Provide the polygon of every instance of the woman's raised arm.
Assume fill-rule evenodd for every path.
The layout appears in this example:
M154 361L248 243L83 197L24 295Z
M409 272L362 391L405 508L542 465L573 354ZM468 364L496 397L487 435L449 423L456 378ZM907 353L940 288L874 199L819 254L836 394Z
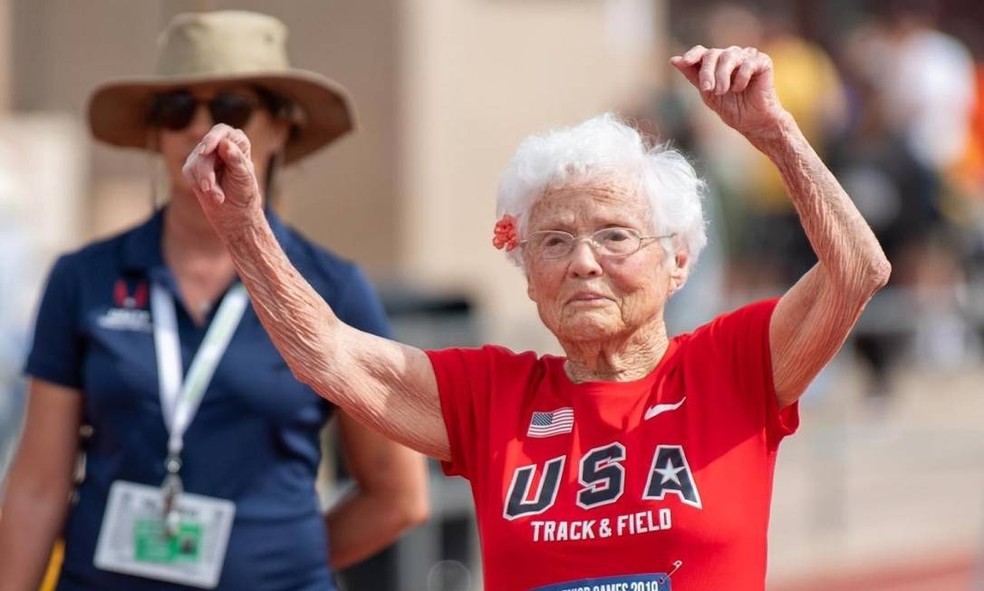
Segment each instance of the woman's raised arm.
M263 212L262 198L250 157L250 145L245 133L219 123L207 134L189 156L184 169L204 211L229 250L257 314L274 343L297 378L371 428L396 441L438 459L450 459L448 438L441 411L437 383L429 360L422 350L360 331L344 324L292 265L272 233Z

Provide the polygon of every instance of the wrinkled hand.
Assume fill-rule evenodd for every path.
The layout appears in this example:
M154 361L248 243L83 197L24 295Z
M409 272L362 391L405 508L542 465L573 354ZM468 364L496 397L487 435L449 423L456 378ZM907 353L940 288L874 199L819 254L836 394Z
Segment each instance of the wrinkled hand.
M210 222L221 234L224 229L231 229L249 220L258 212L262 215L262 198L250 153L250 143L245 133L221 123L213 127L189 155L183 167L183 173L191 186Z
M780 123L785 113L774 88L772 60L768 55L754 48L742 48L734 46L725 49L707 48L699 45L692 48L682 55L671 57L671 63L700 91L703 102L717 114L723 122L749 138L753 138L767 134Z

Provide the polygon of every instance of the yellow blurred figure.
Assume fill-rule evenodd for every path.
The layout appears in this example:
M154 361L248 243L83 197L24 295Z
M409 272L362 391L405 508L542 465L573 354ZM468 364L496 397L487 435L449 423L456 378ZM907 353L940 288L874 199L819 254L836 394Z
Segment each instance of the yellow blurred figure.
M56 585L62 562L64 549L63 544L59 541L53 549L52 553L40 591L54 591Z
M805 39L787 34L783 34L769 40L763 49L773 59L775 88L781 102L797 121L810 143L822 149L831 132L843 125L847 112L847 105L841 78L828 54L819 46ZM791 211L792 207L778 172L763 154L756 153L756 165L751 173L749 197L752 201L751 206L759 212L772 213Z

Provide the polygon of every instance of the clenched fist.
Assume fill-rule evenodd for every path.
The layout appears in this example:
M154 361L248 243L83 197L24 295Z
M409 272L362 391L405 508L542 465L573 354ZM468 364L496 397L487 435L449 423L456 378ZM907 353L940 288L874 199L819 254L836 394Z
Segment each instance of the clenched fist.
M772 60L768 55L754 48L729 47L724 49L708 48L698 45L679 56L671 57L671 63L700 91L703 102L720 117L722 121L751 140L767 136L783 121L787 114L781 105L774 87Z
M209 220L220 234L252 219L259 213L262 217L263 200L250 154L250 143L245 133L222 123L215 125L204 137L188 157L183 167L183 171Z

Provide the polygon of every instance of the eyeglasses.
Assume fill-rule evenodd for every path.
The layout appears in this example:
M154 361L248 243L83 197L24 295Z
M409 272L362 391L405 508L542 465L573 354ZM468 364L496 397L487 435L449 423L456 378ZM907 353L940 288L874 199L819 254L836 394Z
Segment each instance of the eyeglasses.
M519 242L532 256L544 259L558 259L567 257L581 240L587 240L598 255L613 258L626 257L638 251L646 244L655 240L672 237L674 234L651 236L642 235L633 228L611 227L598 230L591 234L576 236L564 231L549 230L533 232L524 240Z
M189 92L183 90L158 94L153 97L149 113L149 124L173 131L179 131L186 128L191 123L200 104L206 105L214 123L224 123L233 127L240 128L246 125L257 108L270 107L263 99L230 92L220 92L210 99L206 100L198 98ZM277 113L272 108L271 113Z

